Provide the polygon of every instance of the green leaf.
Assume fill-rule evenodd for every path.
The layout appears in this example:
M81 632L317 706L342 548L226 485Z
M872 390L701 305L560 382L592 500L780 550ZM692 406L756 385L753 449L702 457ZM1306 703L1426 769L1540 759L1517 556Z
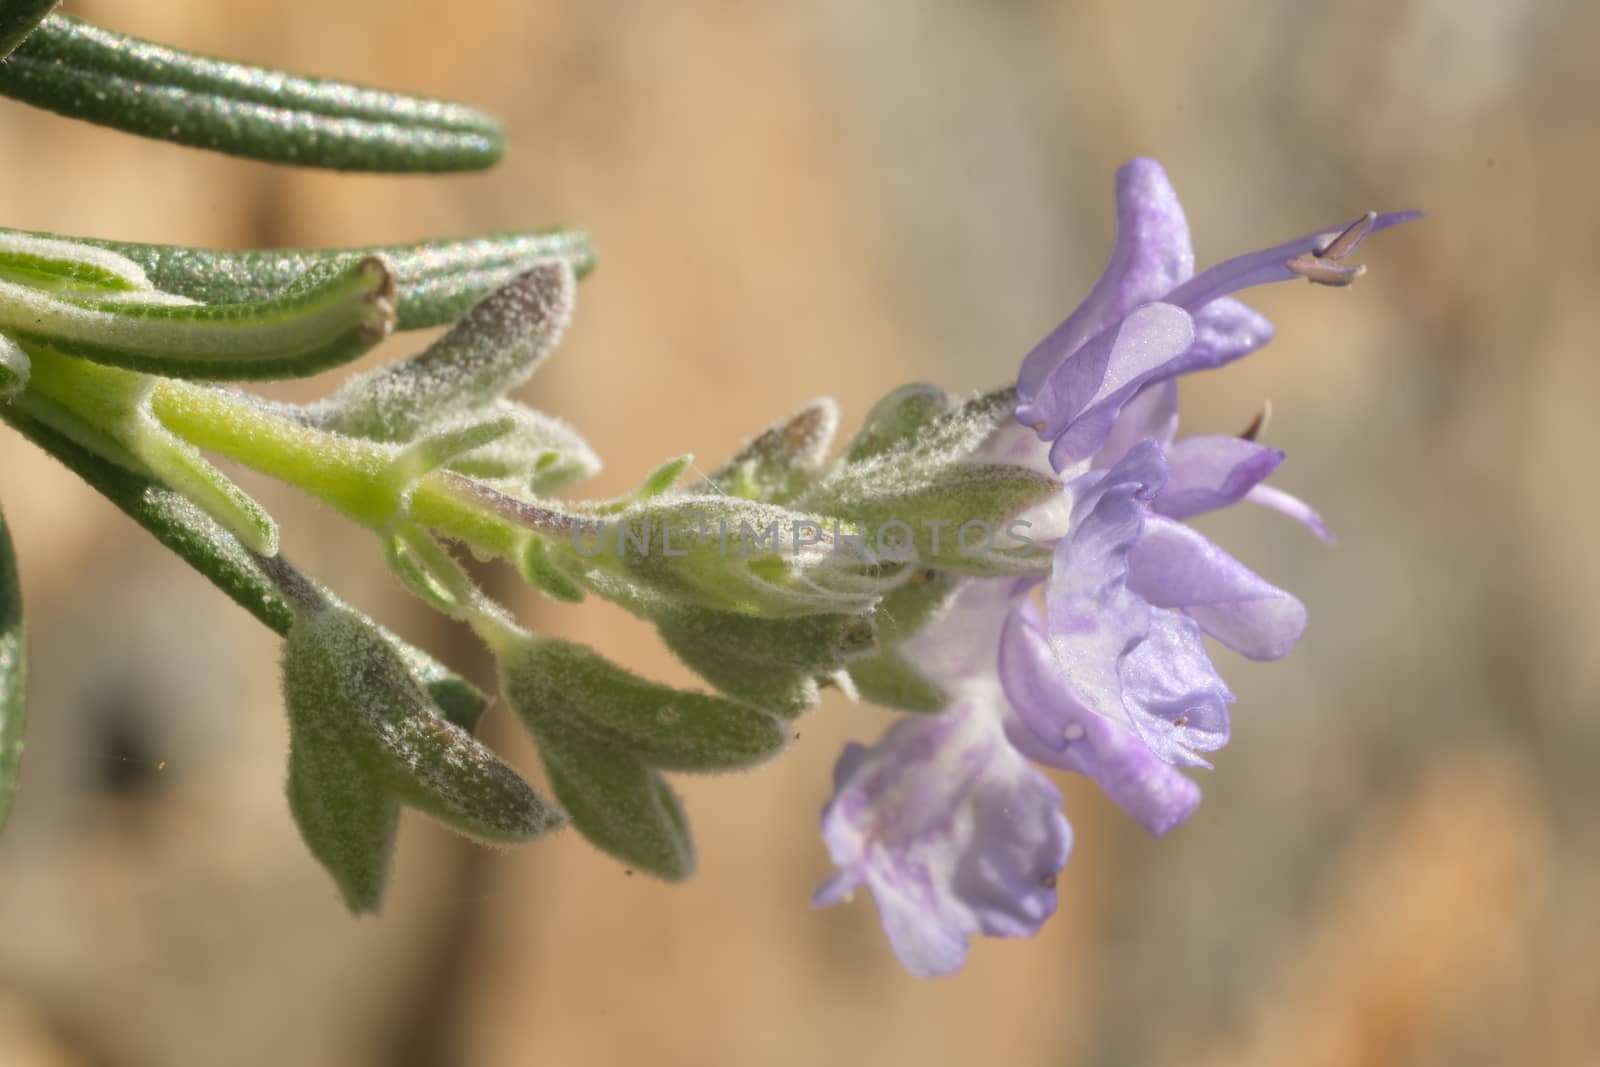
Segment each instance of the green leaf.
M999 464L957 464L930 472L925 482L912 474L906 478L834 483L831 496L823 499L802 498L801 505L848 515L869 531L868 546L898 545L909 529L913 558L921 563L957 573L986 576L1036 573L1048 568L1049 554L1019 538L1027 536L1024 528L1008 531L1009 522L1022 512L1061 493L1059 478L1026 468Z
M351 171L388 172L436 172L484 169L498 161L503 151L503 128L493 117L462 105L299 76L206 57L104 29L68 17L52 14L0 66L0 93L55 113L157 139L258 160Z
M814 673L829 673L844 665L849 658L872 651L878 642L872 620L865 615L832 613L773 619L743 616L697 608L675 606L650 614L661 628L688 635L695 640L724 647L730 655L767 664L799 667Z
M526 542L524 550L517 560L519 572L526 582L556 599L572 603L580 602L584 599L585 591L578 576L572 572L568 563L551 551L543 538L538 536L530 536Z
M23 349L7 336L0 334L0 403L5 403L27 386L31 373L31 361L27 353Z
M491 751L439 714L407 667L406 659L370 620L348 608L325 603L320 606L299 605L284 647L283 684L291 731L290 796L292 809L312 850L334 875L354 911L376 908L395 822L383 802L404 801L465 835L490 843L507 844L534 839L562 825L565 818Z
M864 699L883 706L918 713L940 713L946 708L947 697L939 688L921 676L904 658L894 651L887 651L852 661L848 669L859 695Z
M411 330L451 324L494 289L543 259L568 260L579 279L594 268L594 254L588 235L579 229L554 229L539 232L485 235L480 237L341 249L216 250L60 236L26 231L0 230L0 236L60 241L108 251L139 265L154 288L207 304L251 304L269 300L312 271L354 263L370 256L386 260L395 278L398 330Z
M874 625L866 615L822 614L779 619L764 619L677 605L642 612L656 623L665 643L681 660L724 694L773 714L789 719L816 705L820 697L818 681L844 667L848 659L872 651L877 642Z
M730 697L783 718L793 718L816 706L820 700L820 688L815 674L803 668L738 657L727 646L705 638L687 629L668 623L660 626L661 635L670 650L683 662L718 690ZM733 616L744 621L757 621L749 617Z
M280 634L287 634L296 616L278 585L234 537L188 500L168 488L106 460L54 430L11 409L0 409L7 422L75 473L266 626ZM411 671L451 721L470 731L487 705L483 693L434 658L386 632ZM274 559L279 567L289 567L280 555ZM329 592L321 591L331 602L338 603Z
M832 470L792 502L796 509L848 518L865 535L867 546L885 557L972 575L990 576L1037 573L1048 567L1048 555L1028 540L1025 527L1012 528L1011 522L1023 511L1062 492L1058 477L1021 466L981 461L983 447L1014 418L1015 392L1011 389L981 395L952 410L939 412L943 394L915 386L896 391L877 406L866 431Z
M452 465L463 456L503 439L517 429L517 422L512 416L503 416L465 420L452 425L442 425L425 432L406 446L390 465L389 476L403 486L410 485L420 478L442 467Z
M473 450L452 461L451 469L467 476L502 488L517 496L529 492L541 497L572 483L592 476L601 469L601 461L581 435L564 421L512 401L500 401L489 406L485 414L497 418L510 418L513 424L511 431L502 438Z
M821 516L726 495L681 493L641 502L614 516L577 517L570 525L570 543L552 542L557 551L572 553L575 563L586 568L590 586L617 600L631 595L666 604L684 604L754 616L781 617L826 613L850 613L866 610L893 581L874 574L874 560L860 543L838 537L837 524Z
M932 570L916 573L882 599L877 606L873 616L880 644L885 647L894 646L918 631L946 604L957 588L957 579L949 574Z
M569 262L551 259L514 276L477 303L441 337L419 354L352 377L333 395L307 412L317 425L349 435L384 441L409 441L426 427L478 412L524 382L558 342L571 318L576 294L576 279Z
M116 296L65 294L0 280L0 328L67 354L98 362L177 378L260 379L306 376L355 358L389 335L395 320L393 275L382 258L368 257L352 263L321 265L274 297L254 304L199 304Z
M675 771L720 771L752 766L784 750L789 740L789 731L769 714L720 698L648 682L611 663L584 646L552 639L528 638L513 652L502 652L501 665L508 702L535 734L554 723L559 730L585 737L600 745L635 755L648 766Z
M21 594L15 555L4 516L0 513L0 830L5 825L16 786L23 745L26 688L25 647Z
M931 384L913 383L898 388L885 396L869 411L862 428L846 449L845 462L855 463L913 443L920 432L950 408L950 398L944 390Z
M60 0L0 0L0 60L5 59L40 23L57 4Z
M741 497L773 503L784 503L804 489L821 471L839 420L837 404L829 397L814 401L787 418L774 424L750 442L730 460L696 487L700 491L718 491Z
M682 804L662 776L628 753L616 751L578 735L549 727L534 731L551 787L575 828L597 848L627 864L670 882L684 881L694 872L695 860L694 848Z
M352 762L338 749L325 750L292 734L286 791L291 813L309 851L331 873L351 913L376 913L383 899L401 806L375 776Z
M139 294L155 296L156 289L139 263L108 249L71 240L17 231L0 230L0 279L68 296L75 295L127 297Z

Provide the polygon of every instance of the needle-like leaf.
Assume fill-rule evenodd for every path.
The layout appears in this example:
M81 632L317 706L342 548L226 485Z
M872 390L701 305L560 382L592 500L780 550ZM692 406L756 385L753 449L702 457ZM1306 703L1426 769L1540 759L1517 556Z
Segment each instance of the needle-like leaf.
M440 172L484 169L497 162L503 151L504 130L494 117L463 105L288 74L207 57L97 27L70 17L51 14L0 64L0 94L61 114L143 136L262 161L366 172ZM37 9L37 1L7 6Z
M271 299L313 271L332 265L348 266L371 256L387 262L395 280L396 328L405 331L453 323L490 292L543 260L566 259L580 278L594 268L594 254L588 235L581 230L564 229L342 249L216 250L82 238L0 229L0 249L8 238L65 242L113 253L137 265L156 289L206 304L254 304Z
M0 326L24 342L37 341L68 355L170 377L238 380L306 376L355 358L388 335L395 321L393 276L383 259L368 256L347 266L326 265L266 302L247 304L193 304L94 296L67 296L0 279Z
M25 710L25 651L21 597L15 558L4 516L0 513L0 828L3 828L11 806L22 751Z

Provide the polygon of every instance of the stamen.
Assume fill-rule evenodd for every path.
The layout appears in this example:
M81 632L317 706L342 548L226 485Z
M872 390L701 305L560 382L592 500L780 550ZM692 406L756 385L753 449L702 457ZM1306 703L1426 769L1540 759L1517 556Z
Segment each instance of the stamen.
M1083 738L1086 733L1084 726L1079 723L1071 723L1064 728L1063 733L1063 739L1069 743L1077 741Z
M1261 409L1242 432L1237 436L1241 439L1252 442L1256 441L1269 423L1272 415L1272 406L1270 400L1264 400Z
M1179 727L1185 726L1189 720L1189 716L1185 714L1186 715L1181 715L1174 720L1174 726Z
M1313 283L1337 287L1349 286L1365 272L1365 265L1346 265L1308 253L1303 253L1284 264L1293 274L1303 277ZM1343 240L1342 236L1334 242Z
M1370 211L1350 225L1323 248L1316 250L1316 257L1338 260L1353 252L1359 244L1372 230L1377 218L1377 213Z

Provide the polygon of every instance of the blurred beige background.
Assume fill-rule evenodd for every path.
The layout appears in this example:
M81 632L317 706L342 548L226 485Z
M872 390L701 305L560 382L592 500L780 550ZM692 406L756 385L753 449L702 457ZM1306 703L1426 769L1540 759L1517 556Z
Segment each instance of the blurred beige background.
M1241 699L1200 814L1167 841L1153 841L1080 781L1063 782L1077 838L1056 917L1034 943L980 943L960 977L919 984L898 971L867 901L816 914L806 899L828 866L815 826L842 741L877 736L885 717L836 701L805 720L791 756L744 779L685 781L703 869L683 888L631 877L569 835L507 854L478 851L408 814L385 916L355 922L297 840L281 793L285 745L272 637L28 444L0 429L0 490L19 545L35 656L23 789L0 847L0 1065L1009 1064L1600 1065L1600 657L1595 336L1600 8L1577 0L1349 0L1338 4L1041 2L715 3L152 0L132 6L93 0L69 11L190 48L473 102L507 116L512 151L491 174L440 179L347 177L278 169L140 141L0 102L0 224L131 239L237 246L370 243L577 222L592 229L601 256L566 344L526 396L578 424L610 465L592 489L619 492L662 457L691 449L709 465L767 422L820 393L839 396L851 428L877 395L911 378L964 390L997 383L1092 283L1110 246L1110 175L1131 154L1158 155L1184 196L1202 264L1376 208L1425 207L1430 217L1362 249L1371 273L1350 292L1281 285L1250 297L1281 329L1263 355L1185 386L1189 429L1234 430L1271 397L1270 441L1292 455L1278 483L1317 502L1342 538L1333 551L1262 511L1218 517L1209 532L1311 605L1313 630L1284 665L1223 664ZM487 681L486 658L397 589L364 534L292 493L249 480L285 524L289 552L391 624ZM663 679L688 681L645 628L599 604L557 611L501 582L521 614ZM502 709L485 726L491 741L530 772L537 758Z

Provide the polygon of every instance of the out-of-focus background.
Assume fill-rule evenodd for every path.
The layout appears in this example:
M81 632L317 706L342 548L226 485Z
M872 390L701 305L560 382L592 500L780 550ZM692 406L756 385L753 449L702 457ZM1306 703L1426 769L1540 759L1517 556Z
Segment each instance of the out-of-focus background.
M912 378L965 390L998 383L1089 287L1109 250L1113 168L1136 153L1162 159L1185 201L1202 264L1376 209L1424 207L1429 218L1363 247L1370 274L1348 292L1283 285L1249 295L1280 327L1262 355L1184 385L1188 428L1229 432L1272 399L1269 440L1292 456L1277 483L1319 504L1341 537L1332 551L1270 513L1235 509L1206 529L1311 606L1313 629L1284 664L1223 663L1241 699L1199 815L1165 841L1152 840L1082 781L1062 781L1077 838L1056 916L1035 942L982 942L959 977L920 983L900 973L867 900L819 913L806 902L828 865L815 829L833 758L846 738L876 738L887 717L834 699L806 720L791 755L747 777L683 782L702 857L698 877L676 889L631 876L569 834L510 853L483 852L408 814L384 917L353 921L297 839L281 792L286 744L272 637L51 461L0 429L0 488L19 548L32 638L32 703L21 791L0 847L0 1065L603 1065L607 1064L1600 1065L1600 559L1592 461L1599 456L1600 212L1597 202L1600 7L1577 0L1347 0L1338 4L1080 2L678 3L307 0L84 0L69 12L194 49L473 102L506 116L513 140L505 164L482 177L372 178L292 171L151 143L0 102L0 224L119 238L226 246L375 243L573 222L591 228L601 256L566 343L525 395L578 425L609 463L594 491L623 491L659 459L688 450L710 463L813 395L837 395L851 429L878 395ZM290 492L247 479L284 523L288 551L394 627L488 681L485 656L397 589L366 534ZM601 605L555 610L505 581L496 590L539 627L580 637L655 678L688 682L646 628ZM485 726L490 741L532 774L536 755L502 709ZM271 390L308 398L324 380Z

